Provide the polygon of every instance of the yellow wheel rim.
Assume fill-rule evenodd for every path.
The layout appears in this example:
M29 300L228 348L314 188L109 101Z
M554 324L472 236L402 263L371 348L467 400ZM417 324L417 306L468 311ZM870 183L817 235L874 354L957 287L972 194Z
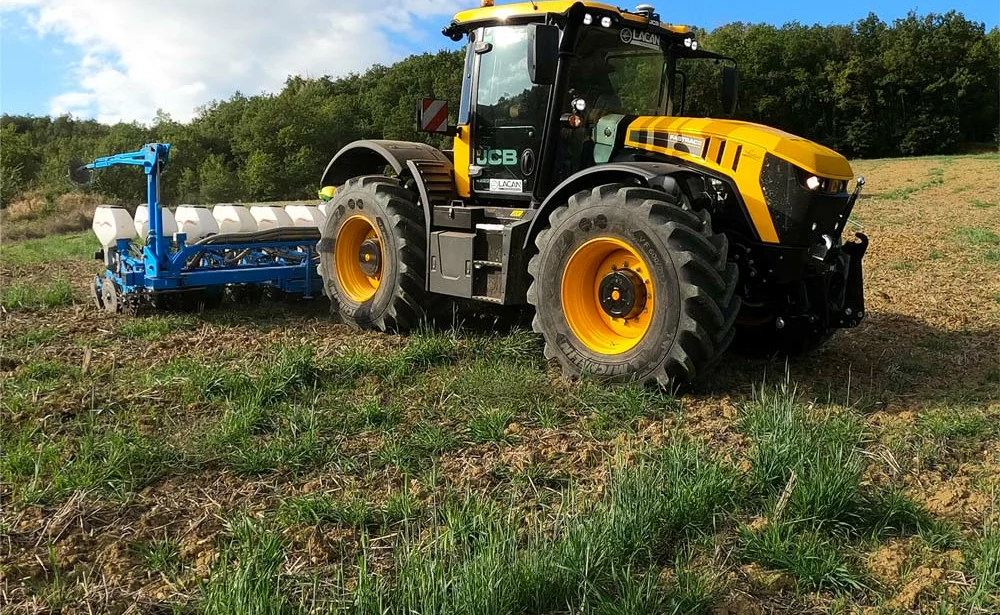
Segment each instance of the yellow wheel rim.
M366 302L374 296L380 285L384 260L384 252L381 239L376 228L369 219L360 215L355 215L347 219L341 227L336 239L334 259L337 278L341 287L350 299L359 303ZM369 263L374 257L368 250L362 252L363 244L370 240L377 242L379 264L377 269L373 274L367 273L362 267L362 260Z
M589 350L601 355L617 355L634 348L643 338L649 329L654 311L655 294L650 271L644 259L625 241L610 237L599 237L586 242L574 251L564 268L561 287L563 314L572 332ZM615 305L629 292L634 300L629 313L611 314L602 303L602 281L605 302ZM612 284L608 276L616 273L615 282L627 278L632 284L628 290L619 284Z

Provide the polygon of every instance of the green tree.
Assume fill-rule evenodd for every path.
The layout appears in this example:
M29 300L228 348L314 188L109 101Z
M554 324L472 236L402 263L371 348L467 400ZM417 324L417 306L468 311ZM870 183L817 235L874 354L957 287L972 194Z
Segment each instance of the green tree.
M200 201L207 203L230 202L238 200L240 196L240 187L237 175L227 168L222 156L218 154L209 154L199 168L198 179Z
M19 133L15 124L5 121L0 126L0 206L5 207L12 201L17 199L34 178L40 168L41 156L32 146L28 135L24 133Z

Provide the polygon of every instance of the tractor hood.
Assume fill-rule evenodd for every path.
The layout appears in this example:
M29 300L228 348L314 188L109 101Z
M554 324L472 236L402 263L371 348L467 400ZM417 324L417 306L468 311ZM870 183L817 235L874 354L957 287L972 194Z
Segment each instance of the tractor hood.
M779 243L779 229L775 226L772 213L785 207L785 199L768 198L766 191L787 179L805 182L811 175L818 195L825 193L842 195L845 199L848 182L854 177L851 166L843 156L826 147L777 129L748 122L703 118L661 117L638 117L627 125L623 145L629 147L646 150L679 159L720 175L730 177L738 190L761 240L768 243ZM597 146L608 137L606 130L596 136ZM773 170L783 165L782 176L777 179Z
M697 158L699 163L711 162L718 166L725 166L723 158L731 158L740 149L740 158L761 161L765 153L769 153L819 177L847 181L853 179L853 172L847 160L832 149L772 127L742 121L704 118L652 117L647 116L638 118L629 124L625 141L628 146L657 151L685 158ZM728 169L730 174L738 168L739 158Z

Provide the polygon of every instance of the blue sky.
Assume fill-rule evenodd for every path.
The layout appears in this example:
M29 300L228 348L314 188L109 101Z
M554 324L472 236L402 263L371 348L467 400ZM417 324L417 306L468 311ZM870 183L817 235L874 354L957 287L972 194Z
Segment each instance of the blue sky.
M6 113L43 115L63 112L110 121L121 119L147 121L161 107L179 119L188 119L197 106L239 90L249 93L276 90L289 72L318 75L360 70L374 62L387 63L411 53L455 46L438 33L454 10L471 6L455 0L387 0L379 3L384 12L398 17L387 26L366 10L372 5L361 0L286 0L282 4L261 0L179 0L155 5L129 0L0 0L0 110ZM919 14L955 9L994 28L1000 19L1000 3L996 0L936 0L914 3L910 0L842 0L838 2L793 2L782 0L760 3L731 0L703 0L699 2L656 2L664 20L710 28L732 21L782 23L790 21L827 24L852 22L874 12L888 22L915 9ZM145 30L162 43L159 50L137 35Z

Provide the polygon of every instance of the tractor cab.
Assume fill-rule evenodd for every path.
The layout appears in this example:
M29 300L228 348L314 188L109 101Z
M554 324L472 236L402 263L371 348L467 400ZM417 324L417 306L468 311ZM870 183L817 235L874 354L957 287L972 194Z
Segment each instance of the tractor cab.
M678 69L678 60L689 58L729 60L699 48L689 27L663 24L651 5L640 5L633 13L599 3L556 1L495 6L487 0L483 7L459 13L443 32L454 40L468 39L457 126L448 129L454 134L454 158L457 193L480 202L540 202L556 184L591 165L608 162L616 145L620 146L625 134L617 129L639 116L663 116L682 112L686 75ZM724 91L730 109L735 102L735 70L727 66Z

